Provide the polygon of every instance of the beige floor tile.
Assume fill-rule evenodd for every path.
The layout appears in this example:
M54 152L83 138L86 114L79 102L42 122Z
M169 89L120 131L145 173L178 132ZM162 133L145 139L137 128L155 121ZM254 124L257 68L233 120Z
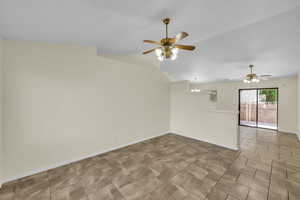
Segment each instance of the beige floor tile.
M271 131L240 127L240 136L241 151L235 151L204 142L173 134L169 134L132 145L110 152L80 161L61 167L5 184L0 191L0 200L99 200L138 200L142 199L149 200L252 200L300 200L300 144L295 135L278 133Z

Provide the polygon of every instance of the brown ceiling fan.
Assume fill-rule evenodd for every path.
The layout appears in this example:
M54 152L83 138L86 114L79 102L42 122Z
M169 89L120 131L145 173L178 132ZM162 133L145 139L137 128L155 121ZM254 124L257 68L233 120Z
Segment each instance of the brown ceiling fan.
M161 61L168 59L174 60L177 58L178 50L179 49L193 51L195 48L195 46L177 44L177 42L187 37L188 35L188 33L184 32L182 32L178 34L173 38L168 37L168 25L170 22L170 18L167 18L163 19L163 22L166 26L166 37L162 39L161 40L160 42L149 40L144 40L145 43L160 45L160 47L157 47L144 52L143 53L143 54L147 54L153 52L154 50L156 54L158 59Z
M253 72L254 65L249 65L250 70L250 74L247 74L244 79L243 82L246 83L259 83L261 79L262 80L267 80L273 75L258 75Z

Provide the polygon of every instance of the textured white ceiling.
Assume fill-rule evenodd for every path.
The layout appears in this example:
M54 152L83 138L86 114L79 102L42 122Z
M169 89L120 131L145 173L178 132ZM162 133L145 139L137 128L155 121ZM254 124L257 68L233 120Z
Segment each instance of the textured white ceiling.
M168 16L174 20L170 27L170 33L174 34L183 30L190 33L190 37L181 42L187 44L196 44L199 48L193 53L180 52L179 58L174 62L162 63L161 69L169 74L176 80L191 80L197 75L202 82L213 81L218 81L226 79L240 79L247 71L247 65L251 63L255 64L257 72L271 74L275 76L284 76L296 73L300 69L299 50L299 29L300 9L296 7L300 4L299 0L228 0L224 1L216 0L191 0L187 1L171 0L132 0L128 1L112 0L30 0L23 1L16 0L0 0L0 35L6 39L10 39L80 44L85 45L94 45L98 47L100 53L125 55L130 54L137 54L153 46L141 43L143 39L159 40L164 33L164 28L160 21L164 17Z
M249 73L249 64L255 64L255 73L262 74L270 74L275 77L279 77L293 75L300 71L300 7L291 11L274 16L264 20L229 31L198 43L197 42L198 50L192 53L179 52L181 57L171 64L165 62L161 66L161 70L167 72L176 80L194 80L196 76L199 82L226 81L242 79L245 74Z

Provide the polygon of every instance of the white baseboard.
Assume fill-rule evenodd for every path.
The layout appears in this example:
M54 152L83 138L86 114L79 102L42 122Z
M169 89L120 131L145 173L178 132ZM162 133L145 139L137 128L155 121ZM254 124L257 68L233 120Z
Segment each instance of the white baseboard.
M167 133L163 133L149 137L145 138L132 142L119 146L103 151L97 152L83 156L78 158L60 162L54 164L47 167L33 170L29 171L25 173L10 177L6 178L2 181L2 185L3 184L20 179L21 178L22 178L36 174L47 171L48 170L63 166L69 164L92 157L106 153L112 151L125 147L131 145L148 140L154 138L170 133L172 132L165 132ZM0 189L1 187L1 182L0 184Z
M213 142L201 139L201 141L200 139L189 136L182 134L174 132L172 132L172 133L185 137L196 140L208 143L218 146L223 147L229 149L238 151L239 150L238 146L234 147L229 146L221 144L213 143Z
M294 130L290 130L278 129L278 132L286 133L290 134L294 134L298 135L298 132Z

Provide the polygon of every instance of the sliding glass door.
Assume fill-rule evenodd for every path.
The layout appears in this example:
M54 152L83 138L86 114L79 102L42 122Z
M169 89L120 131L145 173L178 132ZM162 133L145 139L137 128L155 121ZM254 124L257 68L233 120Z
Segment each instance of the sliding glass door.
M255 89L243 89L239 90L239 125L244 126L272 129L277 130L278 126L278 88L257 88Z

